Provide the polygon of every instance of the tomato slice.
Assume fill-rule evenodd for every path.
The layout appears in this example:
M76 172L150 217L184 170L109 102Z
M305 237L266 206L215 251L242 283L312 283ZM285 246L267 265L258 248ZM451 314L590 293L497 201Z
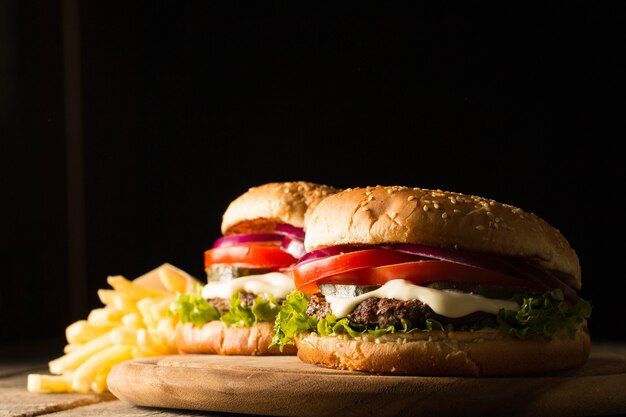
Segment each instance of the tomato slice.
M287 267L297 262L297 259L277 245L265 244L253 244L249 245L242 245L212 248L204 252L205 268L215 264L232 264L242 266L246 266L266 268L274 268L278 269Z
M329 283L351 285L381 285L393 279L404 279L416 284L438 281L451 281L525 287L533 286L527 281L495 271L451 262L435 260L415 260L415 255L407 255L414 258L408 261L401 261L394 263L380 263L388 256L380 254L374 254L373 259L367 261L367 254L362 254L362 260L356 254L369 251L360 251L308 261L294 267L293 272L296 289L308 294L313 294L319 291L317 284L322 283ZM327 270L324 266L331 266Z
M389 249L366 249L309 260L297 264L294 268L295 285L298 286L298 282L312 282L327 277L342 274L357 268L374 267L392 264L414 261L422 258L416 255Z

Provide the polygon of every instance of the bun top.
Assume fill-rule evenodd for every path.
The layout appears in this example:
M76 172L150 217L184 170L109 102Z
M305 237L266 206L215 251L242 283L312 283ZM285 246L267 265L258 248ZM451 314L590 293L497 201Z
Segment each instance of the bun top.
M581 288L581 271L578 257L561 233L538 216L516 207L481 197L446 191L394 186L377 186L373 187L347 189L331 196L320 203L310 216L305 239L305 249L309 251L335 245L403 243L422 244L442 248L463 250L485 254L520 257L528 259L544 268L559 272L558 278L577 290Z
M251 188L230 203L223 215L221 230L223 235L243 233L261 233L273 231L277 224L287 224L297 227L304 228L307 222L308 217L313 208L324 198L340 190L331 186L301 181L293 182L273 182Z

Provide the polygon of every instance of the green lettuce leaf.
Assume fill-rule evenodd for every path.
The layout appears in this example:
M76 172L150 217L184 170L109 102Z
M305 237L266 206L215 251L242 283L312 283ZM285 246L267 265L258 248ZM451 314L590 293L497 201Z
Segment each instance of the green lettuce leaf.
M315 317L308 317L306 314L306 307L309 299L300 291L292 291L287 297L276 317L273 332L273 338L270 346L277 346L281 351L285 345L294 344L294 335L304 331L312 331L316 329L317 321Z
M555 290L536 297L523 298L517 302L522 306L519 311L501 310L496 319L497 327L519 338L533 337L548 341L558 332L564 332L567 337L574 338L575 334L580 323L591 315L591 306L589 302L579 298L576 304L571 305L566 302L561 290Z
M494 317L461 327L455 328L450 325L445 326L436 320L428 319L424 329L413 328L410 322L402 320L402 328L388 327L370 327L350 322L347 318L338 319L331 314L319 320L314 317L308 317L306 313L308 297L298 291L292 292L287 298L275 321L272 345L282 348L286 345L294 343L294 336L302 332L316 332L322 336L333 336L341 334L357 337L367 332L376 338L389 333L408 333L412 331L455 330L477 330L487 328L496 328L521 339L531 337L549 341L555 334L563 332L568 336L573 338L580 323L591 315L591 304L580 298L575 305L570 305L565 302L562 291L558 289L541 295L527 298L520 297L516 300L520 305L520 311L502 310Z
M227 326L246 327L252 326L261 321L274 321L279 310L280 306L272 295L267 299L259 295L251 307L244 306L240 301L239 291L234 292L230 299L230 306L229 311L221 313L209 304L202 296L202 285L196 284L190 293L183 294L178 294L169 307L168 315L178 315L180 321L183 323L191 322L195 326L199 327L210 321L219 320L223 321Z
M176 298L170 303L168 313L170 315L177 315L182 323L192 322L194 326L200 326L205 323L220 318L220 313L205 300L202 296L202 286L199 284L195 284L192 290L188 293L182 294L178 294Z
M259 295L256 297L252 307L248 307L241 303L238 291L233 293L230 299L230 309L222 315L220 319L229 326L244 327L250 327L261 321L274 321L281 307L276 303L274 296L270 296L266 299Z

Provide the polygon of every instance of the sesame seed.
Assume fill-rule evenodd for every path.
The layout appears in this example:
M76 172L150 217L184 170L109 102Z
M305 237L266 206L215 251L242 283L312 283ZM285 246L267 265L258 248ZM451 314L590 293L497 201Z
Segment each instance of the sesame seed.
M409 197L408 195L407 201L411 201L415 199L415 196L411 195Z
M453 212L455 213L459 213L462 211L459 209L454 209Z
M482 225L478 225L475 227L477 230L481 230L481 231L485 229L486 228Z
M389 213L389 217L392 219L394 219L397 215L398 213L394 211L393 211Z
M437 202L434 202L433 205L435 209L439 209L440 206L439 205Z
M423 208L423 209L426 213L429 209L427 205L424 205Z
M445 219L448 217L448 214L445 212L443 212L441 216L444 220Z
M449 197L450 201L452 204L456 204L457 202L457 200L453 197Z

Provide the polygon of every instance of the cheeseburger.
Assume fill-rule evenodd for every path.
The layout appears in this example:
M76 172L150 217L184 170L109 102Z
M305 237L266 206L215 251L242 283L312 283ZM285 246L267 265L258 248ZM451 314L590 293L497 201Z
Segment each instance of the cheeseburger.
M298 182L270 183L251 188L230 203L223 215L221 227L222 235L204 255L207 278L207 284L188 294L179 295L170 307L171 313L179 317L176 342L179 353L213 353L231 355L254 355L295 354L295 346L282 350L271 346L273 323L284 299L294 288L291 268L304 253L304 227L311 210L326 196L337 191L329 186L300 181Z
M458 376L522 375L578 367L588 359L590 339L586 324L591 311L590 304L578 296L581 285L581 271L577 255L559 231L537 216L522 209L481 197L453 192L394 186L347 189L328 197L317 206L310 217L304 242L307 252L292 269L296 290L289 295L275 322L273 345L283 349L295 345L302 361L326 367L383 374Z

